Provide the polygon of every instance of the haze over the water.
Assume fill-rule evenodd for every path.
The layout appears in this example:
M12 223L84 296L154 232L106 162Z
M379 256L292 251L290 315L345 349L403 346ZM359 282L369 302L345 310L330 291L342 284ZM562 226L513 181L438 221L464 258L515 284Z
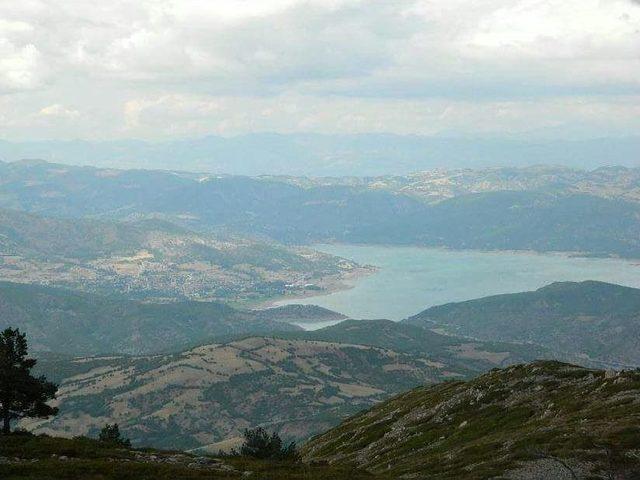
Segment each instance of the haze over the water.
M0 3L0 159L41 158L57 162L125 167L164 168L250 174L370 175L407 172L426 168L544 163L591 167L614 164L637 165L640 124L640 4L635 0L496 0L435 2L426 0L369 2L358 0L168 1L122 2L33 0Z

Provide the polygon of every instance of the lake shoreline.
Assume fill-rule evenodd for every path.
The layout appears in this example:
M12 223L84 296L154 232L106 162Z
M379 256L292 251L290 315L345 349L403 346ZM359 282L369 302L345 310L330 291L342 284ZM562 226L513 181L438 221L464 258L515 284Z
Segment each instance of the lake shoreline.
M285 295L276 297L260 302L253 307L252 310L263 310L291 304L297 300L303 300L308 298L319 297L355 288L357 281L363 278L377 273L378 267L370 265L362 265L344 274L326 278L319 282L322 290L308 290L301 294Z
M493 250L455 249L440 247L324 243L310 246L322 252L349 259L358 264L373 266L327 283L324 291L310 291L303 294L273 298L261 303L261 308L295 304L314 304L346 315L351 318L401 320L432 306L506 293L530 291L558 281L574 281L597 280L640 288L639 260L614 257L597 257L581 255L577 252L543 252L519 250Z
M456 248L444 246L432 246L416 244L396 244L382 243L378 244L364 243L325 242L309 245L308 248L315 249L326 247L351 247L401 249L414 249L464 253L465 252L471 252L500 255L505 254L513 255L546 256L555 256L567 258L578 258L600 260L617 260L627 262L640 267L640 257L625 257L613 254L600 254L577 251L565 251L551 250L547 251L526 249L492 249L470 248Z

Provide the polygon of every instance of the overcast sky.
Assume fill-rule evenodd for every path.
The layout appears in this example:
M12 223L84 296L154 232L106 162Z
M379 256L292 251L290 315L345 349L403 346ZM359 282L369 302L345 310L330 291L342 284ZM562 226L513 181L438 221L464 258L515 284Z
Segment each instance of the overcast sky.
M0 0L0 138L12 140L39 139L181 138L213 134L232 135L250 132L391 133L460 136L516 135L522 137L584 138L640 133L640 2L633 0L252 0L134 0Z

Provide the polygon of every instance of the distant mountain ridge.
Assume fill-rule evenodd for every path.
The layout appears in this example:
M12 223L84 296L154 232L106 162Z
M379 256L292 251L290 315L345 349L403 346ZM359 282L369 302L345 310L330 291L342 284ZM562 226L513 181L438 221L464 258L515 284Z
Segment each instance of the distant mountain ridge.
M638 166L637 153L640 149L640 137L608 138L581 140L524 140L513 138L453 138L410 135L376 134L327 135L306 133L295 134L257 133L230 137L209 136L185 140L161 142L148 142L137 140L93 141L48 141L18 142L0 141L0 160L43 159L49 161L76 164L89 164L102 167L179 169L241 175L365 176L406 174L422 170L440 168L476 168L500 165L524 166L544 163L583 168L592 168L608 164Z
M579 282L558 282L531 292L499 295L433 307L403 321L410 324L431 328L440 328L459 335L510 342L531 342L545 347L554 352L582 355L585 359L613 364L640 366L640 289L593 281Z
M264 237L291 244L309 244L321 242L439 246L462 249L560 251L591 255L640 258L640 186L640 178L635 170L615 173L605 168L573 187L550 187L550 170L526 169L516 172L521 178L513 180L509 168L483 176L467 175L469 179L439 177L446 182L462 182L461 187L444 188L437 182L426 179L379 182L325 182L285 179L198 175L170 172L120 171L37 163L35 164L0 164L0 207L54 216L96 217L116 220L150 218L160 218L200 232L223 230ZM439 198L439 202L430 202L430 192ZM541 175L544 181L537 187L536 177Z
M405 194L431 202L436 202L451 198L469 194L505 191L532 191L561 194L583 194L606 198L640 202L640 168L631 168L620 166L604 166L591 170L563 167L542 164L528 167L507 167L451 169L440 169L416 172L405 175L389 175L362 177L314 177L275 176L271 178L306 187L340 185L388 191Z

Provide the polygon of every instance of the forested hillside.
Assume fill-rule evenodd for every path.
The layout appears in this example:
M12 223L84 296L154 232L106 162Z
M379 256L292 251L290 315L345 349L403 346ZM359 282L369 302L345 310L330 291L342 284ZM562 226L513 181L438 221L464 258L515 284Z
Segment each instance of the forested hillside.
M551 349L556 355L571 354L581 356L584 361L592 360L622 366L640 366L640 290L601 282L587 281L583 282L561 282L552 284L532 292L500 295L434 307L428 309L404 321L430 328L442 328L452 333L484 339L533 343Z

